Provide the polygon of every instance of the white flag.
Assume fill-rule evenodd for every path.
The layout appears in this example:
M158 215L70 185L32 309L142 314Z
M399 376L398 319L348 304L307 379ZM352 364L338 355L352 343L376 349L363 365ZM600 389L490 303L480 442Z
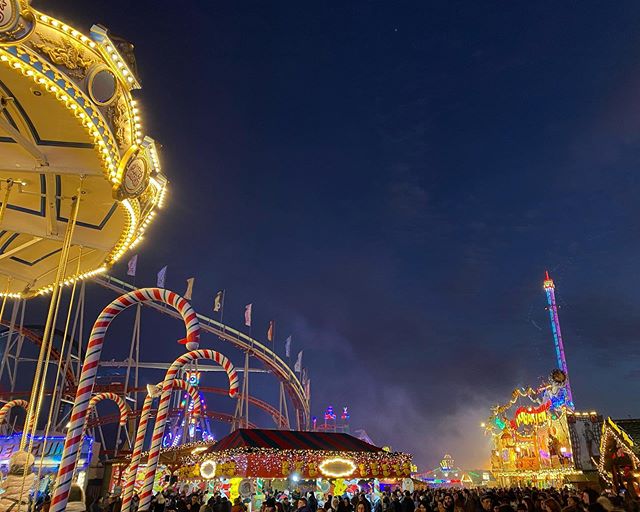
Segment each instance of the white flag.
M163 288L166 286L165 285L167 266L165 266L158 272L157 277L157 287L159 288Z
M213 311L216 312L220 312L222 307L224 292L222 289L220 292L219 290L215 296L214 301Z
M302 359L303 351L301 350L298 354L296 362L294 366L294 371L300 373L302 372Z
M245 326L251 327L252 309L252 304L248 304L245 308Z
M135 276L136 274L137 262L138 255L136 254L129 260L128 265L127 275L130 276Z
M290 357L290 350L291 346L292 336L290 335L285 341L285 353L286 357Z
M187 279L187 288L184 294L184 298L188 300L191 300L192 296L193 287L195 279L194 277Z

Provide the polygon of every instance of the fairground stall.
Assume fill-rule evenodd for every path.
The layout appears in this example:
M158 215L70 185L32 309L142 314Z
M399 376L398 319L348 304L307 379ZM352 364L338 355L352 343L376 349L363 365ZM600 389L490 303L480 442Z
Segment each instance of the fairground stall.
M604 424L600 447L598 471L603 481L617 492L624 489L634 497L640 496L640 445L640 419L613 420L608 418Z
M558 369L552 372L548 381L536 389L514 389L510 402L493 408L491 416L484 425L488 433L492 434L494 447L491 458L492 472L501 486L560 486L583 473L575 466L567 415L567 401L566 380L564 372Z
M437 467L425 472L413 474L413 478L416 479L432 488L458 488L463 487L468 488L487 487L491 487L497 484L489 471L483 470L465 470L455 465L455 462L451 455L445 454Z
M384 484L400 487L411 481L412 458L408 453L389 452L344 433L310 432L260 429L239 429L197 454L198 463L181 468L176 474L178 487L196 482L199 487L210 492L220 491L232 500L238 495L253 507L259 507L265 495L287 495L296 496L313 490L321 498L327 495L349 495L362 491L368 494L376 494Z

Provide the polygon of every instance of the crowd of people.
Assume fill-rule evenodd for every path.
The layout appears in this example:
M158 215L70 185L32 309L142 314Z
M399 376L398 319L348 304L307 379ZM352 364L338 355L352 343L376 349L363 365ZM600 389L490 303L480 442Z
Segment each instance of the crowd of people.
M352 496L319 496L312 492L301 495L296 493L273 496L266 495L259 512L640 512L639 502L627 494L600 493L590 488L582 490L557 489L513 488L509 489L429 489L412 492L397 490L374 494L359 493ZM175 491L167 491L154 496L151 507L151 512L247 512L247 507L239 497L231 503L225 496L218 493L210 497L198 492L189 494Z
M640 503L629 494L600 493L589 488L580 491L565 489L512 488L487 490L473 489L429 489L412 492L398 490L372 494L361 493L350 496L317 496L313 491L302 495L296 493L265 497L258 512L640 512ZM247 512L248 506L239 498L235 498L232 503L227 497L219 493L210 496L201 491L190 493L170 489L155 495L151 503L150 512ZM86 505L81 489L74 485L71 490L68 507L68 512L120 512L121 500L119 496L100 498ZM50 503L46 501L28 505L28 510L46 512ZM138 509L137 495L133 497L133 511ZM0 500L0 512L5 511L4 500ZM7 505L16 504L8 501Z

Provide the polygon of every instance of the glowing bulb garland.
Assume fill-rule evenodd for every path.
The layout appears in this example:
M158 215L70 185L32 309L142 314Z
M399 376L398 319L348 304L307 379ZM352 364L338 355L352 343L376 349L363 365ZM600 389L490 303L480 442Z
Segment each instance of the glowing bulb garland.
M320 472L325 476L332 478L344 478L350 476L356 469L356 465L352 460L341 458L324 459L319 465Z
M215 477L217 465L215 461L211 459L208 459L200 463L200 468L199 468L201 476L206 479L210 479Z

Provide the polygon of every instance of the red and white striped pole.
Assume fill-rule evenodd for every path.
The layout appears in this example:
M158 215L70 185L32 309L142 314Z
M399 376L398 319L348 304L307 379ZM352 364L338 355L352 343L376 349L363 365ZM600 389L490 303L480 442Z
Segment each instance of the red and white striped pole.
M239 390L239 381L237 373L231 362L223 355L216 351L205 349L189 351L174 361L168 370L162 385L162 391L148 457L145 477L140 494L139 511L148 511L152 497L153 488L165 425L168 417L172 385L174 380L184 365L198 359L207 359L215 361L226 371L229 381L229 397L237 397Z
M99 402L105 400L110 400L116 403L119 409L120 416L119 421L120 426L125 426L129 416L130 412L130 408L126 403L123 398L116 394L111 392L105 392L94 395L89 402L89 409L93 408ZM88 414L85 419L88 420ZM85 422L85 428L86 426L86 420Z
M3 422L10 411L13 407L18 406L24 408L26 411L28 408L28 401L21 399L15 399L17 400L12 400L4 404L0 409L0 424Z
M196 314L187 301L176 293L158 288L145 288L130 292L116 299L105 308L98 317L95 322L90 336L73 407L70 418L70 423L61 460L56 479L56 487L51 502L50 512L61 512L65 510L76 464L77 455L82 442L84 426L106 332L113 319L123 310L135 304L148 301L156 301L163 302L175 308L182 315L186 328L186 341L197 343L199 339L200 329Z
M140 420L131 457L131 461L125 472L125 482L123 490L122 512L129 512L131 507L137 472L140 461L152 406L152 402L155 397L159 396L162 390L162 382L155 386L148 386L148 393L143 403ZM186 381L181 379L174 379L173 384L173 389L181 389L186 391L194 402L193 415L198 416L202 415L200 397L197 389Z

